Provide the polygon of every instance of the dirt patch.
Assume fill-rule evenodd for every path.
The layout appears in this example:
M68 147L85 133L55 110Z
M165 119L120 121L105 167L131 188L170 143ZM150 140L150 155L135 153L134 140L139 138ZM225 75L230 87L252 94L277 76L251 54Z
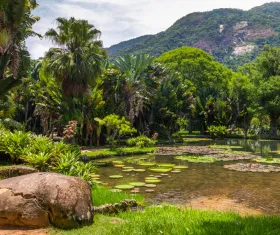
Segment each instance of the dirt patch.
M245 204L243 203L239 203L235 200L226 197L220 196L215 196L211 197L201 197L191 200L191 202L186 205L194 209L207 210L225 212L234 212L239 214L242 216L261 215L263 214L261 210L254 209L250 208Z
M22 228L4 227L0 226L0 234L3 235L47 235L47 229L30 229Z

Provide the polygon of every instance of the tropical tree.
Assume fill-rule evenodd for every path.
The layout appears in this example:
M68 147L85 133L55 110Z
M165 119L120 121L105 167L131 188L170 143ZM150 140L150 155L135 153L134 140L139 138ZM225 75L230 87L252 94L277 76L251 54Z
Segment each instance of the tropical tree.
M12 87L19 83L14 80L20 78L26 76L26 69L29 65L30 62L29 55L25 47L24 42L29 36L41 36L35 33L32 29L32 25L39 20L39 17L35 17L31 15L31 11L37 6L36 0L2 0L0 3L0 72L0 93L3 97L4 92L6 92Z
M151 68L154 58L148 55L130 55L132 54L117 58L114 63L114 67L121 72L120 76L116 78L116 82L115 89L118 93L115 93L116 99L120 100L119 106L119 110L122 110L126 117L130 122L133 126L136 117L138 117L143 114L143 109L151 100L154 95L157 88L157 81L156 77L154 73L155 71Z
M56 45L60 47L56 48L51 48L46 54L46 72L52 76L61 84L63 93L65 97L79 97L88 91L89 86L94 84L95 79L101 75L103 63L106 54L102 47L102 43L99 39L101 32L85 20L77 20L73 17L69 19L61 18L57 18L57 29L51 29L46 32L45 37L52 41Z

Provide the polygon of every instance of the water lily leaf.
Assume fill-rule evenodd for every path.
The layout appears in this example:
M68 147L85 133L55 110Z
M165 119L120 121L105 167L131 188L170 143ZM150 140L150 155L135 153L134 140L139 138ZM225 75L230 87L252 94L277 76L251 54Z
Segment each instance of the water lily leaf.
M110 176L109 177L109 178L114 179L119 179L124 177L121 175L112 175Z
M179 170L175 170L170 172L174 173L181 173L181 171Z
M158 187L154 184L146 184L145 187L150 188L155 188Z
M137 172L145 172L147 170L143 169L135 169L132 171Z
M150 193L154 192L154 190L152 189L146 189L145 192Z
M159 179L155 179L151 180L146 180L144 181L148 184L152 184L159 183L162 181Z
M124 170L130 169L134 169L134 167L123 167Z
M176 166L172 169L188 169L188 166L180 165Z
M134 189L133 188L135 187L131 185L118 185L114 187L117 189L126 190Z
M118 168L122 168L126 166L124 165L114 165L114 167Z
M141 187L145 186L145 183L143 182L132 182L130 183L129 184L136 187Z
M126 170L122 170L122 172L131 172L135 170L133 169L124 169Z
M145 180L157 180L159 178L153 177L146 177Z
M158 173L165 173L170 172L174 169L172 168L167 168L155 167L153 168L149 168L150 171Z
M116 165L124 165L124 162L122 161L113 161L113 164Z

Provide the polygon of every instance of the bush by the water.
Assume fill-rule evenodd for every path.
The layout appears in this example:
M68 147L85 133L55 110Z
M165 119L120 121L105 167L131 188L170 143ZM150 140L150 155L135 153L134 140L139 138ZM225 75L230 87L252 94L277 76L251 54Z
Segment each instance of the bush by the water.
M215 139L218 138L223 138L227 133L227 128L224 126L213 126L213 125L208 128L209 135L210 133L211 138Z
M54 142L47 137L39 135L32 134L28 132L18 131L11 132L2 125L0 127L0 152L3 152L9 155L12 162L16 164L21 163L26 163L37 169L41 171L53 171L67 175L72 176L77 176L82 178L88 181L91 179L90 175L94 173L96 170L92 163L84 163L80 161L81 156L81 152L79 147L74 146L66 144L62 142Z
M155 141L151 139L146 136L142 135L143 136L139 136L135 138L131 138L127 140L127 145L131 146L132 147L142 147L140 148L147 147L153 147L155 145Z

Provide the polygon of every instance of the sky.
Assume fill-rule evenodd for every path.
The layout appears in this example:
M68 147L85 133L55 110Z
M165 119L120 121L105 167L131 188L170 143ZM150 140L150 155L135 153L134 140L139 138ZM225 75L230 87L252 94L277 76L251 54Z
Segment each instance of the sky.
M106 47L140 36L148 34L155 34L165 30L175 23L179 19L188 14L194 12L208 11L219 8L235 8L247 10L271 1L261 0L37 0L39 7L33 11L33 15L40 16L41 20L34 25L34 30L38 33L44 35L47 30L51 28L55 28L55 19L58 17L64 17L68 18L73 16L78 19L86 19L98 29L102 32L101 39ZM48 49L53 46L50 41L45 39L29 38L27 41L27 46L33 59L36 59L43 56Z

